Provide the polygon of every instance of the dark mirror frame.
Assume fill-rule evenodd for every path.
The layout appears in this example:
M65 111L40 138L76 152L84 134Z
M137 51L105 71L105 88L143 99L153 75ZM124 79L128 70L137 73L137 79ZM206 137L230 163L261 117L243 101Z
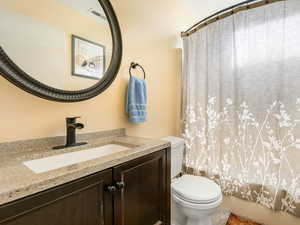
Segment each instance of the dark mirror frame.
M89 88L77 91L69 91L57 89L46 85L42 83L35 79L25 72L14 63L5 52L0 45L0 72L2 76L15 85L23 90L32 94L39 97L49 100L61 102L77 102L87 100L92 98L98 95L107 89L112 83L115 79L119 70L122 58L122 39L120 27L119 23L113 8L109 0L98 0L104 11L108 20L110 26L112 37L113 46L112 53L112 58L109 66L105 73L104 77L96 84ZM1 39L1 33L0 36Z

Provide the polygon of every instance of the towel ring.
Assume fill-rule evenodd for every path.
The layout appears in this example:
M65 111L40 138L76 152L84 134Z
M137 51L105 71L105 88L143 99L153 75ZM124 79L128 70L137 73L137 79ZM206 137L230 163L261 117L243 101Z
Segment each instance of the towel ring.
M143 70L144 75L144 79L146 79L146 75L145 71L143 67L137 63L132 62L130 66L129 71L130 76L132 76L131 70L134 69L138 68L137 67L141 68L142 72Z

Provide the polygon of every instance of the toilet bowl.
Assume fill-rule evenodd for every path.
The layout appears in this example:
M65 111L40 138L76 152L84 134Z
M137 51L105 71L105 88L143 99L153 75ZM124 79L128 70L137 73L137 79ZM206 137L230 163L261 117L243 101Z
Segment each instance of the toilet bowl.
M188 175L184 175L181 177L173 179L171 187L172 191L172 201L174 203L174 210L171 212L172 216L172 224L177 225L212 225L212 215L216 212L222 201L222 193L220 187L213 181L203 177ZM185 142L183 138L169 136L162 139L171 143L171 177L173 178L178 176L182 171L183 158L185 147Z
M212 217L217 210L220 205L222 201L222 195L220 187L213 181L203 177L197 176L187 175L183 175L182 177L175 179L172 183L172 198L177 207L186 218L187 224L185 225L212 225Z

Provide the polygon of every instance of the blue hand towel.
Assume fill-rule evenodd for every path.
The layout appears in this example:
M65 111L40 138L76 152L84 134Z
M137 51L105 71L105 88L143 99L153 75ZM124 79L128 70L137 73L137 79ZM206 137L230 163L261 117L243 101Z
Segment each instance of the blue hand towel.
M129 86L128 84L127 98L126 111L128 114L130 122L137 123L145 122L147 117L147 112L146 107L147 109L147 93L146 84L145 80L137 77L131 76L130 75Z

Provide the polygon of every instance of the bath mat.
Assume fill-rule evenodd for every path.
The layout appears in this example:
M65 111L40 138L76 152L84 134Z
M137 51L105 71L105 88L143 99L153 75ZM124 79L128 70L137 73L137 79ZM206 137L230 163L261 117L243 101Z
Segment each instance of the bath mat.
M231 214L226 225L262 225L251 221L247 219L242 218L231 213Z

